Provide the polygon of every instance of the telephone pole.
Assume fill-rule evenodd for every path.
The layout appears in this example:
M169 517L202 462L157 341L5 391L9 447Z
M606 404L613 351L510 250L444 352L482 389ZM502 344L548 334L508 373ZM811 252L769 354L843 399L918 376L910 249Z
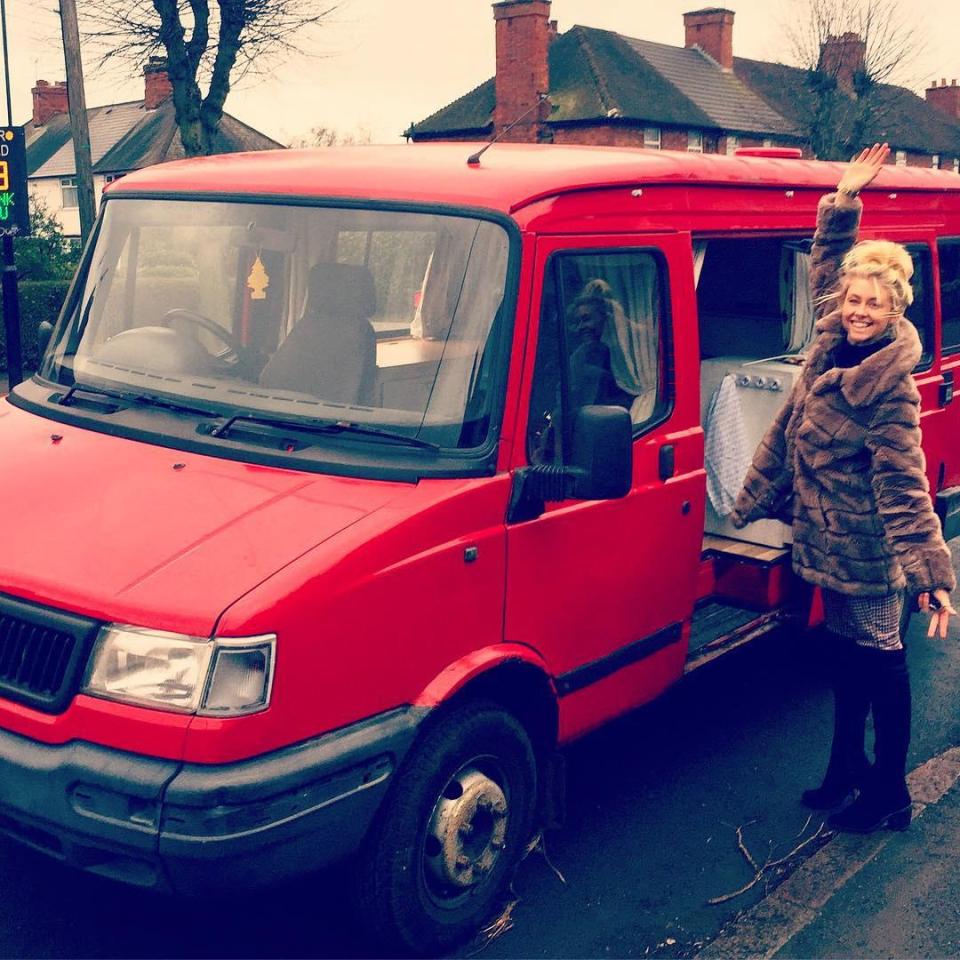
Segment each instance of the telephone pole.
M84 244L90 235L95 215L92 166L77 18L75 0L60 0L60 12L66 72L69 112L74 149L81 233L81 239Z
M9 231L4 230L2 240L2 281L1 281L4 329L7 366L7 385L10 390L23 380L19 300L13 238ZM12 102L10 82L6 24L5 0L0 0L0 31L2 38L7 117L8 127L12 127Z

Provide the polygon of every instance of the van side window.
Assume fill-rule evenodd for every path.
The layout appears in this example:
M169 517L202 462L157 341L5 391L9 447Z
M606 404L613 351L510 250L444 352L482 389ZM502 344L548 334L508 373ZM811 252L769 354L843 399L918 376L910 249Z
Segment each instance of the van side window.
M934 312L933 307L932 259L929 246L925 244L905 244L914 264L914 274L911 281L914 295L913 303L905 312L905 316L913 323L919 334L922 346L922 355L917 367L922 369L928 366L932 361Z
M943 353L953 353L960 350L960 238L940 241L938 246L940 274L942 330Z
M657 257L646 251L559 254L549 261L545 277L527 441L528 456L533 463L563 463L565 449L569 449L572 412L584 405L616 405L630 411L635 433L661 418L666 406L663 335L666 294L665 274Z

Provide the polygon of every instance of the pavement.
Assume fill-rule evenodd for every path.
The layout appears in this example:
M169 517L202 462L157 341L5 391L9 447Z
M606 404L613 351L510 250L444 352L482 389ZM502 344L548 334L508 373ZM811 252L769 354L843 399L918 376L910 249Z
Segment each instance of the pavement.
M753 958L946 958L960 955L960 748L951 748L913 770L908 778L914 803L914 820L908 832L881 831L867 836L836 834L770 894L723 929L720 935L696 954L697 960Z

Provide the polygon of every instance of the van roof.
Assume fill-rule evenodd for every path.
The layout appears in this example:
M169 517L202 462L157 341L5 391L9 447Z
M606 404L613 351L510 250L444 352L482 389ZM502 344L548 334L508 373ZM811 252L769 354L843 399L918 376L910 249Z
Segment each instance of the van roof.
M643 149L494 143L483 155L478 165L467 165L467 157L482 145L463 141L389 146L336 147L305 150L264 151L198 158L155 165L127 175L110 186L111 195L137 191L236 195L362 198L488 208L510 214L535 200L572 191L662 183L784 187L829 190L837 183L842 164L767 157L736 157ZM960 192L960 176L951 172L889 165L882 170L874 185L881 190L947 190Z

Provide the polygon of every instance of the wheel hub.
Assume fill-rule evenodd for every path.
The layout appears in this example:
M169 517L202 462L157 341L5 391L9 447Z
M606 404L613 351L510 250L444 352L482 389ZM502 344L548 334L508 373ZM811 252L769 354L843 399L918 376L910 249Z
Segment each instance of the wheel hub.
M439 882L462 890L476 884L492 869L504 847L508 820L508 808L506 796L498 783L477 768L466 768L451 779L435 806L428 828L425 849L427 871Z

